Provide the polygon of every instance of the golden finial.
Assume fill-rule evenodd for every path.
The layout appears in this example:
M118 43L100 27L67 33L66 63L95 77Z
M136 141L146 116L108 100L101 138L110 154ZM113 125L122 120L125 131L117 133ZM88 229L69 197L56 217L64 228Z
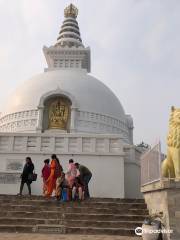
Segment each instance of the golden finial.
M69 17L77 18L78 13L78 9L72 4L69 5L69 6L65 8L64 13L64 15L66 18Z

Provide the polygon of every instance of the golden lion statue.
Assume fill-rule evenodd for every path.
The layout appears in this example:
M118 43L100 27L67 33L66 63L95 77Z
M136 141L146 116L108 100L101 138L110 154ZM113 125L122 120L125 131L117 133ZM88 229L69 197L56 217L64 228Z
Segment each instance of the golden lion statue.
M180 109L176 109L175 107L171 107L171 111L169 123L169 131L167 139L167 158L163 161L162 166L162 173L163 177L170 178L175 178L180 179Z

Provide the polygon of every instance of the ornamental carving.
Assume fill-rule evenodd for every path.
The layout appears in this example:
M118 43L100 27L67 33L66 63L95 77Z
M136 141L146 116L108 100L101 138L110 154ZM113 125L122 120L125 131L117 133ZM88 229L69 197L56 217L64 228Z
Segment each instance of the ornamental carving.
M9 162L7 165L6 170L9 171L21 171L23 167L23 164L20 162L16 161L14 162Z
M66 7L64 11L64 15L67 19L68 17L77 18L78 14L78 9L72 4L70 4L67 8Z
M21 179L20 180L20 175L22 174L18 173L12 173L0 172L0 184L15 184L19 183Z

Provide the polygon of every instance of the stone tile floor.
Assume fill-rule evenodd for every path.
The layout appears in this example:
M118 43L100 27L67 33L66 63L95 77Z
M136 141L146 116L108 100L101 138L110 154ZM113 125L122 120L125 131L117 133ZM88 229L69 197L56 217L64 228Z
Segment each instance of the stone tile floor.
M13 234L7 233L1 233L0 236L0 240L75 240L73 239L82 240L141 240L141 238L132 237L128 237L124 236L125 237L115 236L102 236L104 235L97 236L91 235L87 236L79 235L62 235L46 234L21 234L11 233Z

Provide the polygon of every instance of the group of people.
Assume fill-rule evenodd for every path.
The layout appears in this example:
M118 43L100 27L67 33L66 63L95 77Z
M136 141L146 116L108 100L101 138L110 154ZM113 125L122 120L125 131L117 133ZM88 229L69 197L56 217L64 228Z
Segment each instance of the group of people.
M91 171L85 166L78 163L74 163L74 160L72 159L69 160L68 171L65 173L61 164L59 160L54 153L51 157L51 161L48 159L44 160L44 166L42 170L42 174L41 176L43 180L43 195L49 199L55 191L55 196L58 200L62 201L79 200L81 201L90 197L88 185L92 175ZM32 176L34 172L34 165L30 157L27 157L25 166L21 175L20 195L22 195L23 186L26 182L29 191L29 195L31 195L31 184L33 180Z

